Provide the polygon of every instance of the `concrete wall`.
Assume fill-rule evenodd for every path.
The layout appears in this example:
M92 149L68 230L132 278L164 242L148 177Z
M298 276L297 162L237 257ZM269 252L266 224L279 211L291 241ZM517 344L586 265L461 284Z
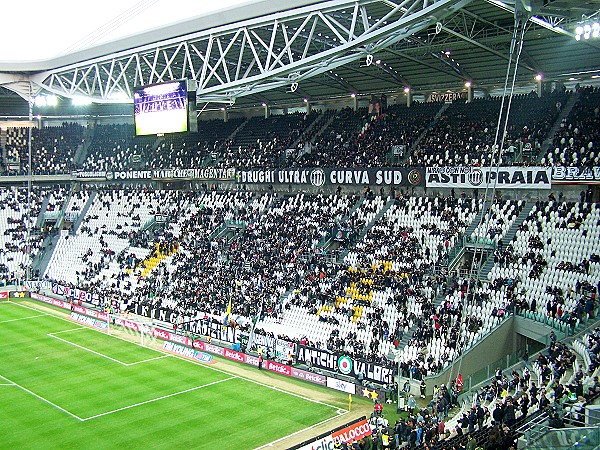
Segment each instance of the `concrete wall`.
M509 318L494 331L485 337L454 363L454 370L449 369L437 376L426 380L429 390L430 386L437 385L446 384L457 377L459 367L466 387L466 381L469 376L496 361L517 350L515 340L514 322L513 318Z
M549 344L549 335L553 330L550 326L519 316L513 318L515 333L519 336L523 336L529 338L547 345ZM565 339L565 334L557 330L554 330L558 340Z
M497 361L505 358L511 354L523 352L527 344L531 340L537 341L545 346L549 344L549 335L553 328L535 321L518 316L511 316L495 330L480 341L459 359L455 363L453 369L449 368L440 374L425 379L427 386L427 394L431 395L434 385L447 384L458 377L460 365L460 373L463 377L464 389L469 389L469 377ZM411 391L414 395L419 392L419 381L413 381ZM564 338L564 334L554 330L559 340ZM493 375L495 367L490 367L489 377ZM404 384L405 379L401 379L400 386ZM505 362L502 369L506 368Z

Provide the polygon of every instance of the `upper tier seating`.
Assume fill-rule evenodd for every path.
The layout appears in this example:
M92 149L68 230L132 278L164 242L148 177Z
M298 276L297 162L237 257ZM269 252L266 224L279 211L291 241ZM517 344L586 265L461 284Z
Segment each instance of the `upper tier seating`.
M269 168L278 167L286 158L286 151L319 116L316 111L308 115L301 113L297 113L285 115L274 115L267 118L253 117L223 150L219 157L221 161L218 166L225 167Z
M560 109L556 105L566 103L569 94L556 92L539 98L535 95L518 95L513 98L504 153L493 158L493 147L502 99L475 99L472 103L453 102L430 130L409 159L410 165L442 166L477 165L488 165L493 161L500 161L504 164L510 164L520 144L529 144L538 149L559 115ZM505 119L503 117L497 143L500 143Z
M600 141L600 90L596 88L585 88L580 91L580 97L567 118L561 123L561 127L556 133L551 147L548 152L541 160L542 164L554 165L591 167L600 165L600 153L597 148Z
M78 147L83 141L83 127L75 123L64 123L60 126L54 126L39 128L32 128L31 145L32 174L57 174L68 173L75 168L74 161L75 153ZM7 129L7 139L6 143L7 153L7 160L16 162L20 167L19 173L27 173L29 164L28 131L26 127Z
M136 137L134 126L126 124L119 125L96 125L93 132L93 138L87 152L87 157L82 166L83 170L90 171L123 170L135 167L134 164L134 155L142 156L144 154L151 151L153 144L157 137L153 136L144 136ZM146 167L142 163L140 167Z

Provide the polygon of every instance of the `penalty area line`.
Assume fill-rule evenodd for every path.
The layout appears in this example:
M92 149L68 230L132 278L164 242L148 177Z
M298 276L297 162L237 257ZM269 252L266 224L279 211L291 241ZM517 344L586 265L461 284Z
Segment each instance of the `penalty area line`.
M63 408L50 401L39 395L26 388L0 374L0 378L3 379L27 393L60 411L81 422L83 422L83 419Z
M84 330L89 328L85 327L76 327L78 328L73 328L71 329L58 331L50 333L49 334L53 335L63 333L67 333L75 331ZM54 317L56 316L51 316Z
M180 355L169 353L162 349L158 348L148 347L141 344L123 338L115 335L109 334L111 337L128 342L146 349L150 348L158 353L179 359L188 363L195 364L209 370L224 374L230 376L232 375L236 378L279 392L293 396L316 404L320 404L336 410L346 411L344 409L318 400L267 384L242 375L237 375L234 370L229 371L210 366L200 362L186 358ZM51 313L47 313L48 316L52 316L59 320L71 323L74 323L65 317L61 317L60 313L54 311ZM18 306L35 311L41 312L41 310L32 306L29 306L18 303L11 303ZM106 334L99 330L92 328L83 327L83 329L88 329L106 335Z
M80 345L54 335L50 333L46 335L58 340L71 345L75 347L88 352L107 359L121 365L127 366L128 364L104 354L101 353Z
M45 316L45 314L39 314L41 315L37 315L20 318L11 319L0 321L0 324L18 321L31 319Z
M169 357L176 356L161 350L153 347L147 346L137 342L118 336L114 334L106 333L100 330L91 327L81 326L73 329L55 332L51 333L54 335L59 333L75 331L80 330L90 330L103 335L107 336L144 348ZM52 311L51 313L43 313L48 316L68 323L73 324L73 321L62 316L60 312L56 311ZM35 311L41 312L41 310L33 306L29 306L18 303L11 303L17 306Z
M156 357L130 363L126 363L114 358L81 345L72 342L54 335L56 333L47 333L48 336L61 341L69 344L80 349L110 360L114 362L122 365L127 367L156 360L161 359L167 358L171 355L164 354ZM74 330L85 329L85 328L78 328Z
M161 359L168 358L171 356L166 354L164 355L158 356L156 357L143 360L131 363L124 364L127 366L131 366L148 362Z
M82 421L86 421L94 419L108 415L125 410L140 406L158 401L186 393L191 392L237 378L233 376L231 377L219 380L203 385L181 391L170 394L149 400L131 405L120 408L102 413L82 419Z

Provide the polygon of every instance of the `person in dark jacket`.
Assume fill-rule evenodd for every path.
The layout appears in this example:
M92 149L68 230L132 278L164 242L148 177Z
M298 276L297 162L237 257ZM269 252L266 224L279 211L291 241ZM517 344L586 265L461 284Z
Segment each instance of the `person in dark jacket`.
M492 414L493 420L497 423L502 423L504 416L504 412L502 403L498 403L495 408Z
M515 410L514 405L512 401L512 398L508 397L506 401L504 409L504 423L509 427L510 427L514 424L516 419L515 414Z

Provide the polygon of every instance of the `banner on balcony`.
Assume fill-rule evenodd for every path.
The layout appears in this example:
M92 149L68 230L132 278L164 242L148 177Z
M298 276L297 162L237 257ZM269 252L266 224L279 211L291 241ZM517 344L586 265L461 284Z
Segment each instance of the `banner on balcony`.
M309 365L309 366L323 369L349 376L358 377L358 374L362 372L363 378L370 381L385 384L393 382L394 372L392 365L386 366L358 359L345 355L333 353L326 350L301 345L297 345L298 349L296 357L297 362Z
M426 167L426 187L445 188L484 188L488 185L491 186L495 184L497 188L514 189L551 189L551 168L541 167L502 167L498 168L461 166L459 167Z
M72 176L79 179L104 179L110 181L139 180L198 180L200 181L205 180L209 181L214 180L234 180L235 169L231 168L198 168L194 169L190 168L185 169L164 169L142 170L108 171L81 171L73 172Z
M552 168L552 183L559 184L596 184L600 183L600 166L589 167L557 166Z
M325 185L355 185L362 186L366 185L389 186L422 186L424 173L422 168L406 168L311 168L289 169L253 169L236 171L236 182L240 184L286 184L300 186L313 186L319 188Z
M468 91L448 91L446 92L435 92L428 95L426 99L427 102L441 102L450 103L456 100L468 100Z

